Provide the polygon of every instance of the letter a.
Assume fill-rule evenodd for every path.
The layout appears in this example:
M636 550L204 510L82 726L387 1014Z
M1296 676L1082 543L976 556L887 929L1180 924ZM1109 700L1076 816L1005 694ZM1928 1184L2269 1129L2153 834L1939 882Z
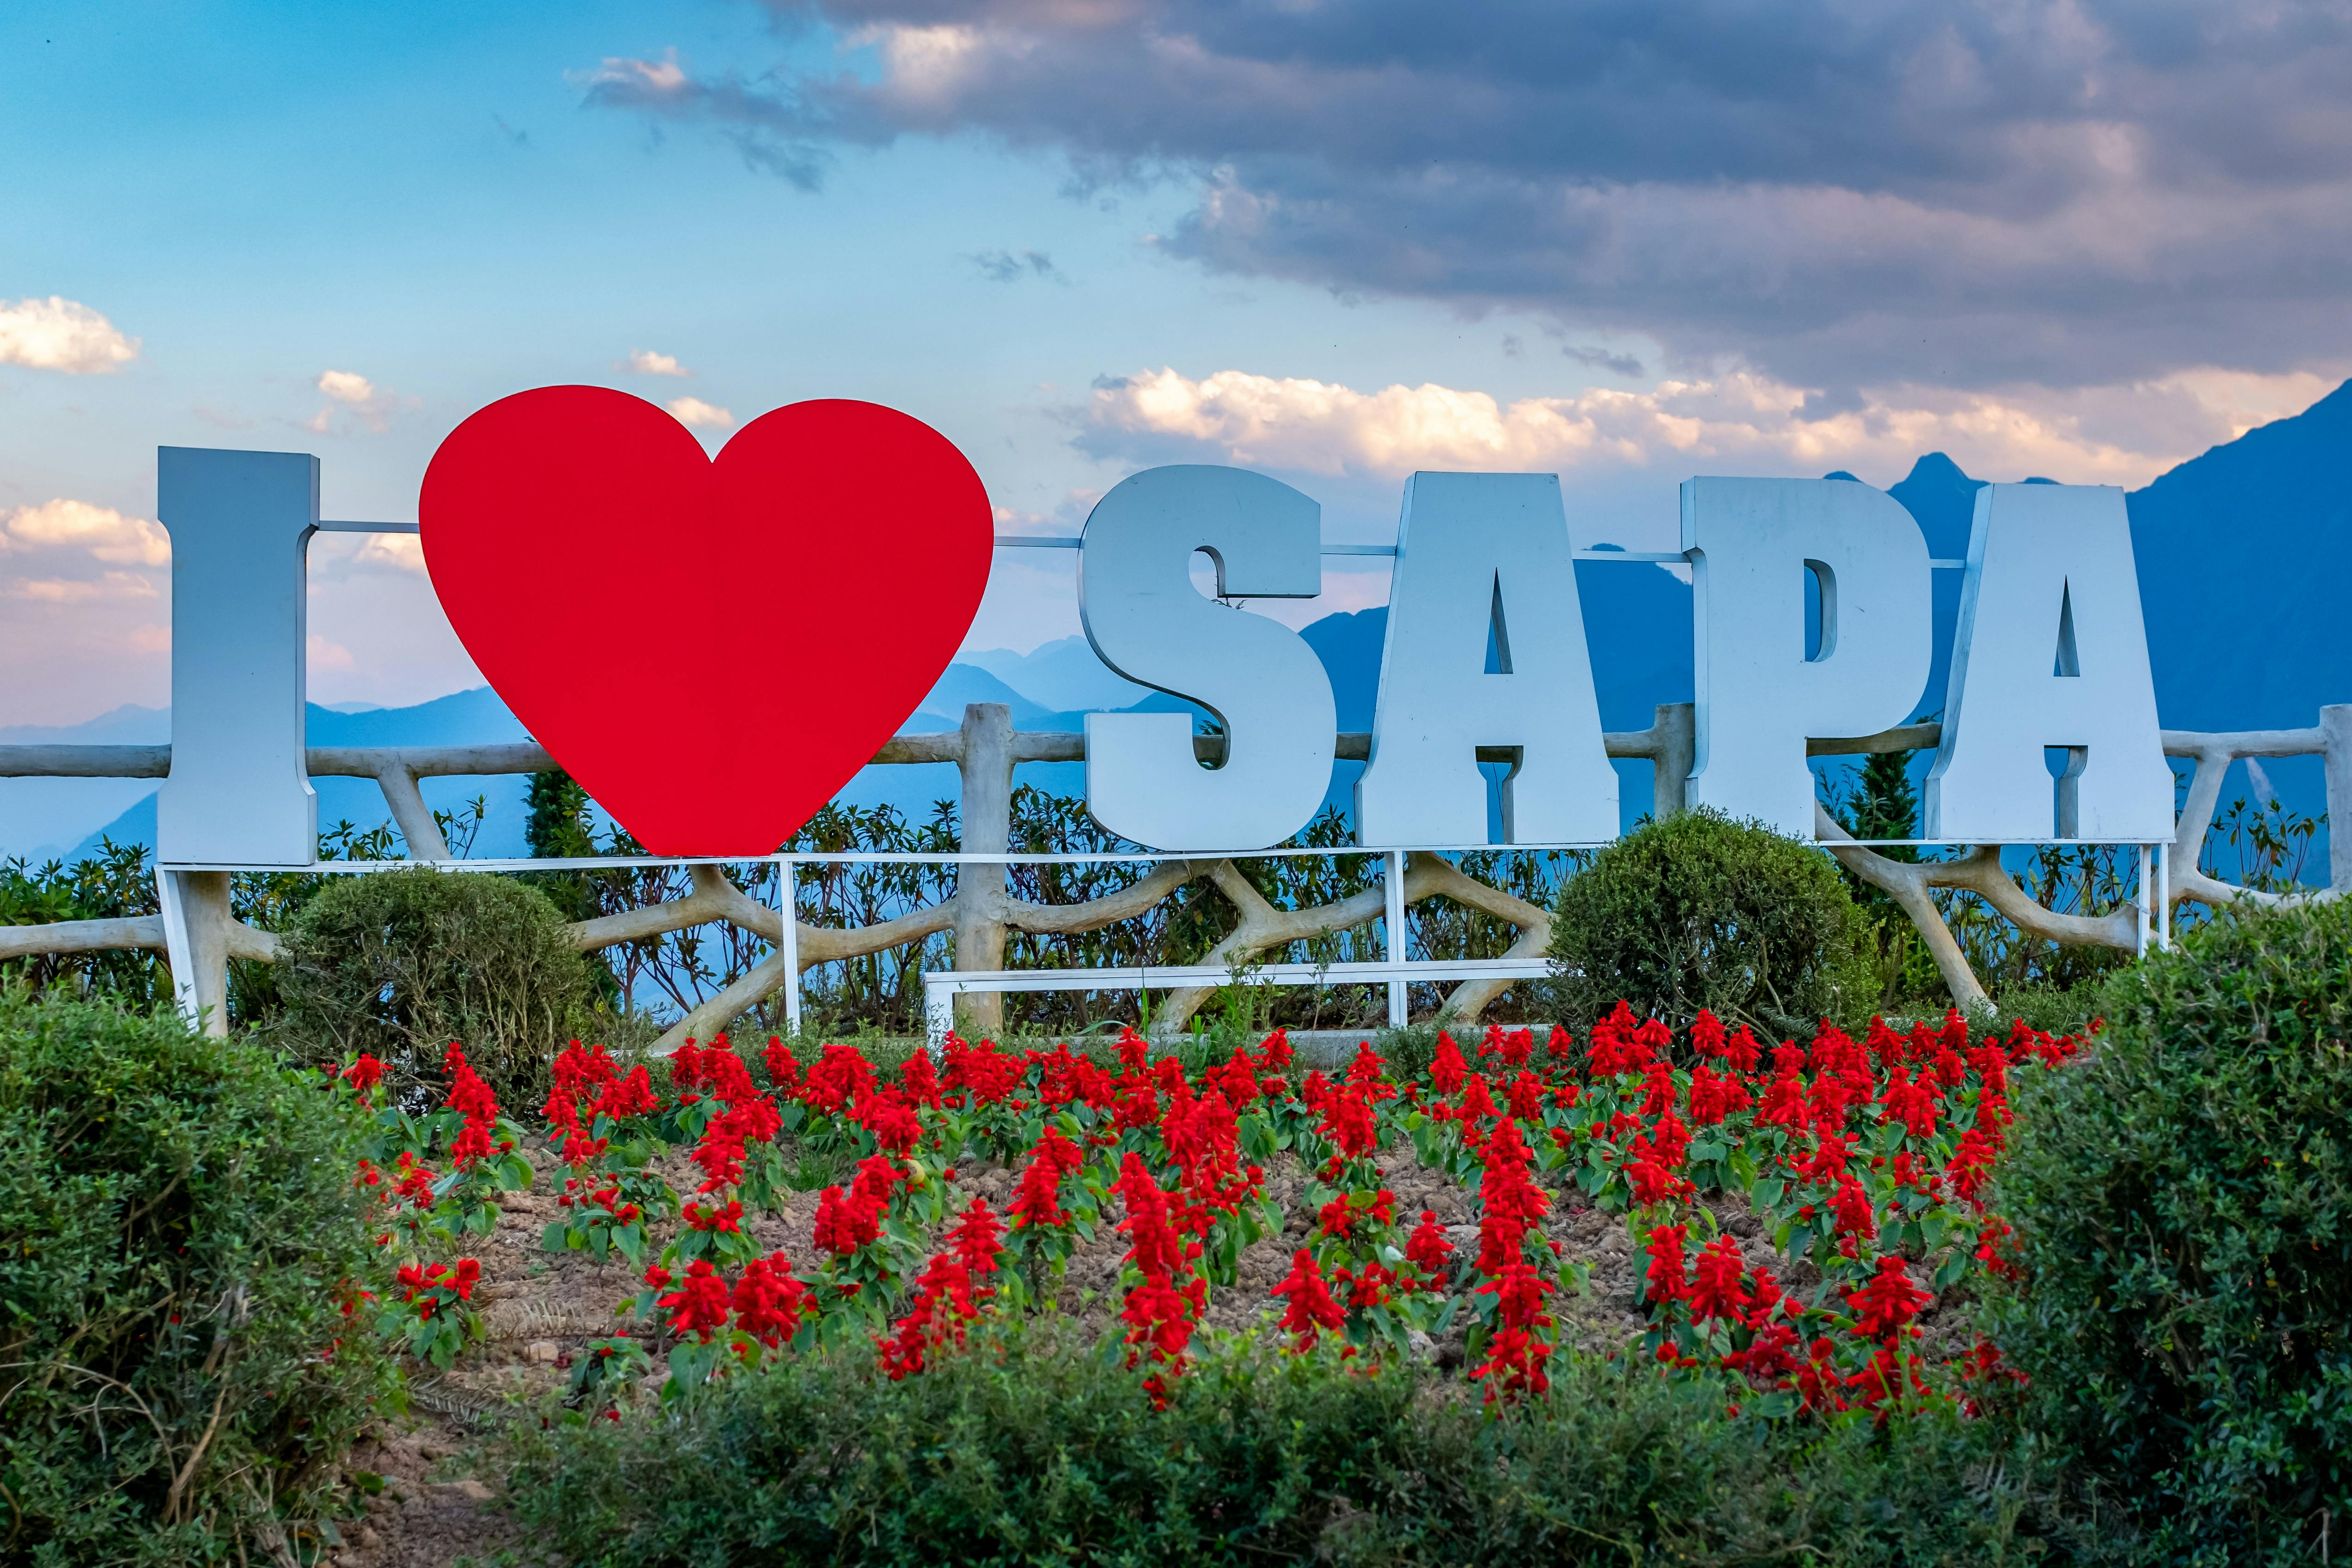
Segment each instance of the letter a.
M1412 475L1406 487L1369 764L1357 784L1358 843L1385 847L1482 844L1488 840L1486 779L1477 767L1480 748L1503 751L1513 764L1501 787L1504 843L1598 843L1618 832L1618 780L1605 754L1570 542L1556 475L1425 473Z
M2053 837L2114 843L2167 841L2174 835L2174 777L2164 759L2127 517L2122 492L2114 487L1999 484L1978 490L1938 755L1926 784L1925 814L1928 837L1968 842L2042 841ZM2064 748L2072 754L2053 790L2044 748Z

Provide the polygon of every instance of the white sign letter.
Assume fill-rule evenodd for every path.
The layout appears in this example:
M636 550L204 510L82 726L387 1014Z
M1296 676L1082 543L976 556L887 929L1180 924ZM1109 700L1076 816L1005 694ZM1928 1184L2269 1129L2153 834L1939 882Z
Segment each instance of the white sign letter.
M1089 813L1108 830L1155 849L1253 849L1275 844L1306 826L1328 790L1337 724L1333 689L1318 657L1297 635L1276 622L1207 600L1191 583L1191 557L1197 549L1213 557L1220 597L1315 597L1320 590L1320 506L1292 488L1248 470L1210 466L1171 466L1146 470L1123 480L1097 504L1085 527L1079 578L1082 623L1097 655L1118 675L1210 709L1224 731L1223 764L1205 768L1195 760L1192 718L1181 713L1092 713L1087 716L1087 792Z
M317 805L305 760L305 549L318 521L319 463L308 454L160 447L158 518L171 537L173 578L173 741L170 773L158 797L158 864L216 863L307 866L317 860Z
M2125 500L2114 487L1999 484L1978 490L1939 749L1926 786L1925 811L1928 837L1968 841L2039 840L2053 837L2104 842L2165 841L2174 835L2174 778L2164 759ZM2054 789L2043 753L2051 746L2071 752Z
M1502 784L1502 842L1604 842L1618 832L1618 779L1605 754L1572 558L1557 475L1423 473L1414 474L1406 486L1369 764L1357 784L1358 843L1381 847L1471 845L1487 842L1486 783L1476 763L1479 748L1505 751L1513 767Z
M1855 481L1695 478L1682 485L1682 544L1692 554L1695 593L1696 749L1687 799L1810 841L1814 836L1814 780L1806 760L1806 739L1870 735L1904 722L1917 703L1931 668L1930 571L1925 540L1910 513L1886 493ZM1805 646L1806 575L1819 583L1822 637L1811 658Z

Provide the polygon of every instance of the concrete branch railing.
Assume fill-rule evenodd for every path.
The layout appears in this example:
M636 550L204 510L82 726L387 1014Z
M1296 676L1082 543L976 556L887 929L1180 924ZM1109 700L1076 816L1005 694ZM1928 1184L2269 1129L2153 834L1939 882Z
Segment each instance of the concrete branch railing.
M953 896L872 926L845 929L794 923L787 943L782 913L746 895L717 865L692 866L685 897L573 924L571 937L583 952L724 921L772 944L772 952L679 1020L665 1039L709 1038L810 968L952 931L958 970L1001 970L1010 931L1074 935L1139 918L1190 881L1208 879L1237 908L1241 921L1204 962L1241 966L1276 948L1370 924L1385 914L1385 890L1376 887L1314 909L1277 910L1230 858L1168 858L1128 888L1076 904L1044 905L1013 897L1003 863L963 863ZM1863 879L1886 890L1912 919L1955 997L1970 1005L1987 997L1931 895L1938 888L1973 892L2026 933L2056 942L2134 949L2141 926L2137 904L2099 915L2064 915L2042 907L2001 866L1998 847L1971 847L1952 860L1898 862L1858 844L1822 811L1816 827L1829 852ZM2166 731L2165 752L2197 763L2168 857L2172 900L2290 902L2338 896L2352 884L2352 830L2331 834L2331 885L2320 893L2277 895L2237 888L2194 870L2231 762L2244 756L2324 755L2331 820L2352 823L2352 705L2326 708L2314 730L2209 733ZM873 759L877 764L953 763L961 772L963 849L1001 855L1009 845L1013 771L1020 763L1084 761L1082 733L1014 731L1006 706L971 704L957 731L893 737ZM310 774L373 778L416 860L447 862L449 849L417 784L425 777L532 773L557 765L542 748L529 742L484 746L310 749ZM229 957L275 962L279 940L229 917L226 876L196 872L190 935L197 998L220 1016ZM1517 928L1507 957L1540 955L1549 936L1548 910L1470 878L1441 855L1415 851L1404 859L1404 902L1444 898ZM169 772L169 746L0 746L0 776L163 777ZM1696 740L1691 704L1660 705L1650 730L1605 736L1609 755L1654 762L1654 816L1681 811ZM121 949L166 950L163 918L152 917L0 928L0 958ZM1847 755L1930 749L1940 743L1940 726L1927 722L1865 737L1810 741L1810 755ZM1486 979L1458 986L1443 1009L1448 1018L1471 1022L1509 983ZM1001 1028L1002 996L985 993L962 998L967 1029ZM1210 994L1207 987L1172 992L1160 1017L1181 1026ZM1366 759L1370 736L1343 731L1335 744L1339 760ZM1194 751L1205 762L1222 754L1222 738L1197 736Z

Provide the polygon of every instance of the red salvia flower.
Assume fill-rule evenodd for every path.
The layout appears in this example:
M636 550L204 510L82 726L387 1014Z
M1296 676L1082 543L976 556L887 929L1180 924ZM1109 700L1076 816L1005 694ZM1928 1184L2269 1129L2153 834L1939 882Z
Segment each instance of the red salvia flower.
M362 1100L366 1101L373 1089L382 1081L386 1069L383 1062L363 1051L341 1075L352 1088Z
M1684 1251L1687 1227L1678 1224L1652 1229L1645 1250L1650 1260L1645 1277L1645 1298L1659 1305L1686 1299L1688 1294Z
M985 1199L975 1196L947 1237L950 1253L971 1276L979 1277L997 1271L1003 1247L1003 1227Z
M1696 1278L1687 1298L1694 1319L1703 1320L1717 1317L1739 1318L1748 1300L1742 1284L1744 1267L1737 1242L1728 1236L1719 1236L1699 1253L1695 1264Z
M732 1289L730 1303L738 1328L763 1345L773 1350L794 1336L803 1320L814 1310L806 1284L794 1275L783 1252L780 1250L747 1265Z
M723 1206L704 1206L690 1203L683 1206L682 1216L685 1223L691 1228L700 1232L740 1234L743 1207L741 1202L731 1200Z
M1842 1178L1832 1199L1832 1215L1837 1230L1864 1242L1874 1241L1877 1232L1874 1210L1868 1196L1861 1185L1849 1175Z
M1423 1210L1419 1225L1409 1238L1405 1251L1406 1259L1429 1281L1442 1283L1448 1276L1454 1248L1432 1210Z
M1889 1255L1879 1258L1876 1276L1860 1290L1848 1295L1847 1300L1857 1315L1856 1332L1869 1338L1889 1340L1912 1321L1933 1298L1912 1283L1900 1256Z
M671 1328L682 1338L690 1335L708 1343L717 1331L726 1326L731 1300L726 1283L708 1261L698 1258L689 1264L688 1275L677 1289L658 1297L657 1307L670 1314Z
M1320 1331L1338 1329L1345 1322L1345 1312L1331 1297L1313 1256L1304 1248L1296 1251L1291 1273L1272 1293L1287 1300L1279 1326L1294 1335L1294 1349L1302 1352L1313 1349Z
M1439 1094L1450 1099L1461 1091L1467 1071L1467 1066L1458 1047L1448 1033L1441 1029L1430 1071L1431 1083Z

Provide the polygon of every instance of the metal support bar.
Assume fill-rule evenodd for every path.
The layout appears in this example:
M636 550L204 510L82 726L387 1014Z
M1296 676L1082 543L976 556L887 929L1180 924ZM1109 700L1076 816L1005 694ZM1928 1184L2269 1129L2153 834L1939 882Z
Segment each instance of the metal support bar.
M784 988L787 1031L796 1036L801 1032L803 1005L797 936L795 860L786 857L779 861L781 937L779 944L787 977Z
M2137 851L2138 880L2135 957L2145 957L2150 946L2152 907L2154 889L2151 846L2142 845Z
M1406 902L1404 893L1405 851L1394 848L1386 853L1384 876L1386 955L1390 966L1402 965L1406 958ZM1389 1026L1401 1029L1407 1023L1409 997L1407 981L1393 977L1388 984Z
M176 1006L191 1029L200 1027L202 1020L198 1010L194 957L185 911L180 900L179 874L159 867L155 873L165 938L166 962L172 975Z
M2160 951L2169 951L2171 945L2170 888L2170 846L2159 845L2155 847L2157 879L2157 921L2156 942Z
M926 1030L935 1047L952 1026L952 998L959 994L985 993L1171 989L1228 983L1233 975L1222 966L1183 966L977 972L935 971L924 973ZM1246 972L1244 983L1274 985L1390 983L1393 990L1417 981L1541 979L1551 973L1549 962L1542 957L1438 962L1367 962L1322 964L1290 963L1265 965Z

